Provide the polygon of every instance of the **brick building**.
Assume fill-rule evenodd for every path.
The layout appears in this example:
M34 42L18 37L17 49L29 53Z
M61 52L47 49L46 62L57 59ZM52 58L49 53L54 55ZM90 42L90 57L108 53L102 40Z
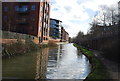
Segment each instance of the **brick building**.
M66 33L66 31L62 26L61 29L61 42L65 42L69 41L69 35L67 31Z
M19 33L26 34L34 36L38 39L39 43L43 42L47 42L49 39L49 30L50 16L49 18L50 14L50 5L48 0L44 2L2 2L2 30L7 31L15 32Z

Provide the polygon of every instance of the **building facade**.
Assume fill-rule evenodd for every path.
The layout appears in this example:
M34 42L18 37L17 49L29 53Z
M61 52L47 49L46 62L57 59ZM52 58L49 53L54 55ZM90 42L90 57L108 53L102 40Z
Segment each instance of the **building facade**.
M50 6L49 1L44 1L46 2L2 2L2 30L7 31L9 31L19 33L31 35L37 37L39 41L39 43L43 42L47 42L49 39L49 31L50 15Z
M51 17L50 22L50 37L53 39L60 39L60 33L61 25L62 21L56 19L52 19Z

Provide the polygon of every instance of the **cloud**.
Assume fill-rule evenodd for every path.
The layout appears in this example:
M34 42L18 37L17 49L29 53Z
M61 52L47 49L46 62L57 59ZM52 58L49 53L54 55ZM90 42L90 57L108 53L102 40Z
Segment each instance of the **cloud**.
M94 15L99 10L99 6L102 5L108 5L108 6L117 2L119 1L117 0L51 0L51 15L50 13L51 18L58 19L62 21L63 23L64 28L67 30L71 37L75 36L79 31L84 31L82 32L87 33L87 31L89 28L89 23L92 22L92 19Z
M64 6L65 11L68 13L70 13L72 9L72 7L68 6Z

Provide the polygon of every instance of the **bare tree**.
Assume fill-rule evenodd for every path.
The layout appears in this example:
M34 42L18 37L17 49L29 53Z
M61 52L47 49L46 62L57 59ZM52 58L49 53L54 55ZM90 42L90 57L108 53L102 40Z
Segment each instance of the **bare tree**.
M117 11L117 6L113 5L109 6L103 5L100 6L100 11L99 12L95 17L95 18L99 23L100 24L104 25L105 26L109 24L109 23L113 25L113 24L117 22L117 15L118 9Z

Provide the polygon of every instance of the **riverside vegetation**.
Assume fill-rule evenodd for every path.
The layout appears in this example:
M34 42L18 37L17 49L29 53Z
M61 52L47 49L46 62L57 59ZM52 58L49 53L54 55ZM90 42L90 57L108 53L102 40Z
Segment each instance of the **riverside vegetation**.
M100 79L103 81L103 80L108 79L109 79L109 74L106 67L104 65L98 58L96 58L92 51L85 49L76 44L73 45L76 47L77 47L77 49L81 51L83 54L87 56L90 61L90 62L92 66L92 70L90 74L88 76L84 81L89 81L91 79L95 79L95 81L100 81Z
M19 42L7 44L2 44L2 57L5 58L9 57L9 58L13 56L25 54L26 53L35 51L40 50L47 47L55 47L58 45L55 43L50 41L48 44L35 44L35 43L31 41L26 41L24 44L19 38L18 41Z

